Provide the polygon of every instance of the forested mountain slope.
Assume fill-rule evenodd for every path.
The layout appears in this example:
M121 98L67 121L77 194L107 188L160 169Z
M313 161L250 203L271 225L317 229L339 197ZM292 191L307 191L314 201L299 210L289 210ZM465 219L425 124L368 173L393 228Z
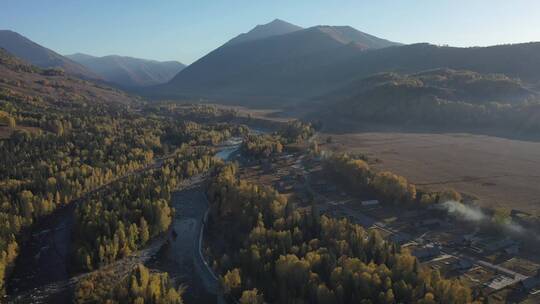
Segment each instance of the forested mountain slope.
M505 130L517 133L536 133L540 128L540 106L538 93L526 87L521 80L498 74L484 74L463 70L437 69L411 74L383 73L357 80L342 88L318 98L319 107L314 107L308 117L325 121L328 126L336 126L337 122L347 121L350 127L370 123L405 126L409 125L451 128L458 129L490 128L494 130Z
M74 106L77 104L81 105L93 103L129 103L136 99L123 92L116 89L99 84L66 75L64 71L52 68L48 69L44 69L33 66L21 60L0 48L0 88L6 93L28 100L35 99L36 101L48 103L65 103Z
M200 124L190 121L187 117L197 120L197 116L221 115L221 111L208 107L189 108L172 105L146 105L119 91L67 76L55 69L42 69L28 64L1 50L0 56L0 153L3 157L0 164L0 219L4 224L0 226L0 296L4 301L4 293L8 293L7 301L30 295L32 301L39 295L40 301L50 302L57 293L71 293L70 285L75 271L92 271L123 258L144 247L154 238L167 232L172 220L173 211L170 201L171 192L185 179L209 169L215 161L211 146L234 135L240 136L244 129L235 125L223 123ZM167 285L160 287L168 293L162 297L174 296L175 303L182 303L178 292L163 275L155 275L155 279ZM29 242L42 236L44 240L55 244L34 247ZM160 299L150 294L133 294L133 298ZM127 296L120 291L114 298L123 303ZM61 224L46 229L40 228L51 222ZM51 265L50 256L60 257ZM53 234L60 230L65 232L61 237ZM98 295L91 291L89 299Z

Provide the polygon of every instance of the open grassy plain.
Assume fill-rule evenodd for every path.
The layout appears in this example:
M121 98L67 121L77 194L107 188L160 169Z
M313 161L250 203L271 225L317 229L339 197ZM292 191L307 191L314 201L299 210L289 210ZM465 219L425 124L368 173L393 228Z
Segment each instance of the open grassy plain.
M378 159L374 166L381 170L389 170L405 177L421 187L431 189L453 188L461 192L478 198L478 203L484 206L516 209L533 214L540 214L540 143L507 139L497 137L459 133L433 134L425 133L372 132L349 134L319 134L320 142L324 142L328 136L332 136L332 144L326 144L325 148L334 151L346 151L365 154L373 160Z

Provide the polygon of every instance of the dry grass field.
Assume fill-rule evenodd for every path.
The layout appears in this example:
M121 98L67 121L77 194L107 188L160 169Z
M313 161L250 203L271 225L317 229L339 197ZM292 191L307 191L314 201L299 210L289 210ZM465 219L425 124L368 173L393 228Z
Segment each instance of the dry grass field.
M332 144L326 146L327 150L361 152L372 158L382 160L374 166L381 170L389 170L404 176L419 186L430 189L453 188L461 192L478 198L478 203L485 206L516 209L534 214L540 214L540 143L506 139L496 137L458 133L438 134L416 133L395 133L372 132L340 135L333 134L320 134L321 143L330 135L334 138Z

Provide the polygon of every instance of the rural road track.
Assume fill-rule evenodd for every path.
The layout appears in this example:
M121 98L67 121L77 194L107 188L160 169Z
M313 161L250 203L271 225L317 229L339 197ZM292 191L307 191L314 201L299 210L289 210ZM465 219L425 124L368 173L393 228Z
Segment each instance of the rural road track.
M336 201L332 201L325 196L314 191L309 184L309 174L304 168L303 173L306 187L326 204L332 204L346 211L347 214L351 214L355 217L356 222L366 228L373 227L384 231L392 235L396 235L400 239L408 241L413 241L414 239L412 236L395 230L387 226L383 223L372 218L358 211L352 209L344 205L350 200ZM513 279L508 281L509 282L517 283L528 278L527 276L504 267L490 263L479 258L471 256L458 252L450 252L450 250L445 249L441 250L441 255L443 255L460 259L465 259L474 264L482 266Z
M140 263L144 264L157 254L169 237L168 233L155 239L144 249L140 250L128 257L110 264L95 271L61 279L51 282L47 282L38 286L17 291L8 295L6 299L8 303L63 303L66 299L66 295L78 282L100 270L111 272L115 277L114 281L119 282L128 275L135 266ZM225 303L220 291L219 280L207 263L202 253L204 227L209 207L209 203L202 186L202 182L205 176L201 174L184 181L181 186L182 189L174 193L186 193L191 196L198 210L193 219L195 233L188 250L183 258L191 259L191 264L207 292L216 296L218 303ZM150 170L160 168L165 160L175 155L171 154L164 157L156 159L152 163L110 181L86 193L80 197L71 201L68 208L73 212L77 205L86 201L90 196L105 190L112 184L134 175L143 173ZM64 252L58 251L56 236L47 232L46 237L53 242L48 250L54 251L55 255L67 263L68 249ZM70 238L71 225L62 224L62 229ZM35 272L31 275L24 277L23 280L33 280ZM70 211L65 213L62 218L73 216ZM219 150L231 149L231 146L223 146ZM47 277L46 273L39 273L39 276ZM61 230L54 226L53 232ZM69 244L63 244L63 248L68 248ZM175 229L175 223L173 222L172 228ZM231 153L227 153L227 159ZM68 243L69 240L62 240Z
M54 282L31 289L18 294L9 296L8 299L8 303L59 303L55 301L55 296L67 291L75 286L79 282L85 278L94 274L100 271L107 271L113 273L115 279L111 281L119 282L128 275L135 266L140 263L146 263L159 250L166 240L166 236L162 236L152 240L149 246L124 259L116 261L100 269L95 271L77 275L65 280Z
M73 213L78 204L84 203L91 196L108 189L113 183L124 180L131 176L143 173L150 170L160 168L165 160L174 156L174 154L170 154L157 159L143 167L127 173L100 186L71 201L67 206L58 209L49 217L42 221L43 225L38 231L33 233L28 241L23 245L19 257L26 257L16 262L15 271L8 283L10 293L2 300L12 303L57 303L65 302L67 290L88 274L70 277L67 269L71 232L73 221ZM148 249L140 252L142 258L148 255ZM133 257L132 261L138 261L137 255Z

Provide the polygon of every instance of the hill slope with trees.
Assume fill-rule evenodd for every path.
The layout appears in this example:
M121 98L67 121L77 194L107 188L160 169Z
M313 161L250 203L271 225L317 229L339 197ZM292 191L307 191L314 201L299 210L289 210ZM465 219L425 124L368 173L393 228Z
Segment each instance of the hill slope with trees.
M537 92L528 88L523 81L500 74L485 74L462 70L438 69L412 74L382 73L356 81L338 90L319 98L322 105L314 109L311 118L322 119L328 127L344 130L372 123L400 126L419 126L461 129L483 128L498 131L503 130L518 134L527 133L532 134L540 130L539 120L540 116L540 97ZM343 123L340 127L337 122Z
M125 104L136 102L138 99L119 90L104 85L74 77L68 75L62 70L54 68L44 69L31 65L9 53L6 50L0 49L0 87L6 95L13 96L27 100L34 100L35 102L49 104L53 103L73 106L77 105L81 106L98 103L121 103Z
M146 245L149 240L167 230L174 212L168 200L170 194L182 179L207 169L214 163L212 148L196 146L211 146L233 135L241 136L246 128L219 122L227 118L220 118L201 124L188 120L208 120L221 115L219 110L208 106L191 108L172 105L147 105L119 91L67 76L61 71L54 69L42 69L28 64L0 49L0 154L4 156L0 162L0 220L4 223L0 228L0 297L5 293L5 280L13 275L14 266L30 261L18 258L29 256L32 262L47 263L36 259L34 254L19 255L24 249L34 250L28 244L29 237L39 232L39 224L60 213L74 218L74 228L65 227L74 240L62 240L72 251L72 261L77 270L92 270L121 258ZM135 292L134 297L151 296ZM37 285L50 278L40 277ZM15 287L10 292L26 292ZM230 111L224 111L225 116L230 117ZM173 289L170 294L179 299ZM120 302L122 297L114 296Z

